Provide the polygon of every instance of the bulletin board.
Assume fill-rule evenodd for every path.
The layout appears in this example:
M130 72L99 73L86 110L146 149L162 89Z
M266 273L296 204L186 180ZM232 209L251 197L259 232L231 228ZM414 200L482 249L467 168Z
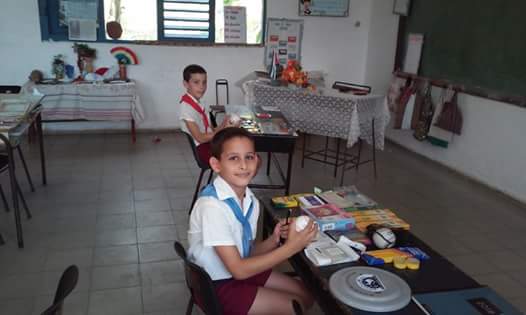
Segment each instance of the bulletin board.
M349 15L349 0L298 0L299 4L299 16L320 16L341 17L345 17Z
M303 20L278 19L272 18L267 19L267 25L265 51L265 55L264 62L265 66L269 66L272 62L273 53L275 52L278 56L279 63L283 66L285 66L289 60L297 60L299 63L301 59L301 49L303 30Z

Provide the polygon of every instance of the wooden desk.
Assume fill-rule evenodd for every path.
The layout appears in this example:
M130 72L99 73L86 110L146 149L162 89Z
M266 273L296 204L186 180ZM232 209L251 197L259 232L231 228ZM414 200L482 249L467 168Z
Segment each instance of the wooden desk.
M274 119L279 119L288 126L286 128L291 130L287 133L273 133L263 129L261 133L252 133L255 143L256 152L268 152L267 167L267 175L270 175L270 168L271 160L273 160L280 176L283 181L283 184L261 184L253 183L249 185L250 188L263 189L284 189L287 196L289 194L292 168L293 156L295 148L295 144L298 136L293 130L289 128L289 124L282 114L272 112L272 120L262 120L255 118L256 121L263 124L268 123L272 124ZM270 153L284 153L288 155L287 169L285 174L281 167L279 162L275 156ZM228 105L224 106L217 105L215 106L211 106L211 111L214 116L219 113L229 112Z
M429 255L431 259L423 262L419 270L399 270L388 264L379 268L393 272L406 281L411 288L413 294L482 287L473 279L467 275L430 247L410 232L406 231L396 236L403 241L404 245L418 247ZM332 274L341 269L353 266L367 265L361 261L321 267L314 266L302 251L289 259L290 263L312 292L323 311L327 314L376 314L352 308L341 302L330 293L329 286L329 280ZM280 218L286 217L288 209L277 209L272 206L269 198L262 199L264 229L271 232L276 221ZM381 314L397 314L403 315L423 314L412 301L408 306L401 310ZM300 211L297 207L293 212L294 217L299 215Z

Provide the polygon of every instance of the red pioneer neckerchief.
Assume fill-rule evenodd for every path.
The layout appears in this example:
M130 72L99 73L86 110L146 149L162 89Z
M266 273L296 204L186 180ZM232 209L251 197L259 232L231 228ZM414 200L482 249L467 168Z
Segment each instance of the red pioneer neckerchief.
M202 116L203 123L205 128L205 132L206 134L208 127L209 129L209 121L204 109L190 96L188 94L184 94L186 95L183 95L180 101L181 103L184 102L188 104Z

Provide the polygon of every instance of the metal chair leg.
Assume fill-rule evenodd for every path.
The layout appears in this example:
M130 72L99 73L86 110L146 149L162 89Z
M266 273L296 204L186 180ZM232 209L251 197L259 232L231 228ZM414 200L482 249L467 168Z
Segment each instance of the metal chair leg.
M189 208L189 213L190 215L193 208L193 206L197 198L199 191L199 190L204 173L207 170L205 169L201 169L201 170L196 187L193 197L190 209Z
M7 201L7 199L3 190L2 186L0 184L0 193L5 209L6 212L9 212L10 210L9 205Z
M16 148L19 154L19 156L22 162L26 175L29 184L32 192L36 191L35 190L30 174L24 157L21 149L20 146L16 146L18 147Z
M31 220L32 216L31 212L30 212L25 199L22 192L20 187L17 181L16 183L16 188L21 199L22 203L23 206L26 212L26 215L29 220L30 218Z
M191 296L190 299L189 299L186 311L186 315L191 315L192 313L193 307L194 301L193 303L193 299Z

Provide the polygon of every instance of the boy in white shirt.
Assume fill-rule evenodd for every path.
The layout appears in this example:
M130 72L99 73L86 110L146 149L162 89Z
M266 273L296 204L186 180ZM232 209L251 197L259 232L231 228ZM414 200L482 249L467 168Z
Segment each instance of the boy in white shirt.
M181 129L192 136L196 145L199 157L202 162L207 163L210 157L210 141L216 132L226 127L230 126L229 117L225 116L222 124L216 128L212 127L209 121L208 114L204 106L199 103L206 91L207 87L207 74L205 69L198 65L193 64L186 67L183 72L183 83L187 92L181 98L180 118L183 122Z
M218 176L213 183L205 188L196 203L191 214L188 234L189 246L188 254L191 260L205 269L214 281L216 291L225 314L294 314L292 300L298 300L305 310L312 305L312 297L301 281L270 269L302 250L317 234L317 226L311 221L305 229L299 232L281 222L277 224L271 236L262 242L254 243L259 215L259 202L247 186L255 174L258 160L250 133L240 128L226 128L217 133L212 140L210 164ZM286 238L286 242L279 247L280 236Z

